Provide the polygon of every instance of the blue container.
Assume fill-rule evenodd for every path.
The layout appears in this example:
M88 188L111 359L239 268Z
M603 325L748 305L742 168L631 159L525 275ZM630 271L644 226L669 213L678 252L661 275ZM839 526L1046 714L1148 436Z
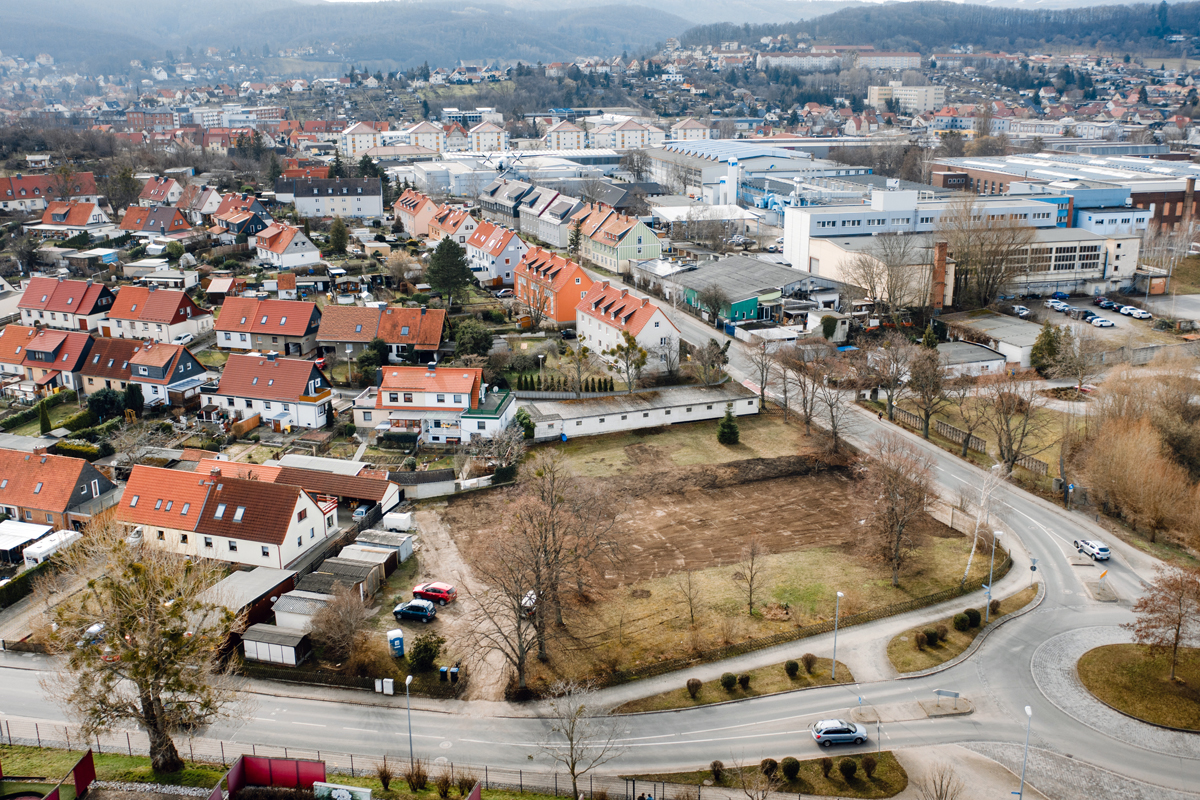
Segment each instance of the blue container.
M394 629L387 632L388 644L394 658L401 658L405 656L404 645L404 635L402 630L398 629Z

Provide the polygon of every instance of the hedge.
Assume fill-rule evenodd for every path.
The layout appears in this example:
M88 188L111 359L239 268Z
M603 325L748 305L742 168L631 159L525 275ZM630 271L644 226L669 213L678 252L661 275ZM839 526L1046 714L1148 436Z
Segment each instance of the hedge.
M377 441L377 446L386 449L400 449L416 444L419 434L385 432L379 435Z
M98 444L93 444L85 440L75 439L66 439L58 442L54 447L55 455L75 457L90 461L114 454L115 450L109 442L103 441Z
M10 416L0 422L0 429L7 431L38 419L39 415L39 406L45 404L47 411L61 404L67 400L75 400L77 394L73 391L65 391L52 395L27 409Z
M42 563L17 575L8 583L0 587L0 608L6 608L32 593L34 579L41 575L49 574L55 570L54 561L50 560Z
M87 428L95 426L97 422L96 416L89 410L86 409L69 417L62 422L61 426L74 433Z
M72 438L85 440L92 443L96 443L111 435L114 431L122 425L124 421L122 417L116 417L96 426L75 431L76 436Z

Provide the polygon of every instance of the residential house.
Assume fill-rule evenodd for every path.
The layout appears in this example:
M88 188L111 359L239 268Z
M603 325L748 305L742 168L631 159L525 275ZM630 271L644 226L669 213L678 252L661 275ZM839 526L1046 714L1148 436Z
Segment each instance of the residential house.
M212 216L225 215L235 211L252 212L269 221L270 216L267 210L255 196L247 193L229 194L221 198L219 205ZM282 202L290 202L281 199L277 198Z
M233 210L228 212L215 214L213 218L214 225L210 229L210 233L214 234L224 242L231 243L244 236L248 242L249 238L266 229L272 223L270 216L264 216L252 211Z
M217 211L221 204L222 198L219 192L213 187L202 185L189 185L184 189L175 205L185 216L190 224L196 228L205 225Z
M114 517L118 522L141 530L143 545L193 557L202 557L239 564L287 569L321 546L338 530L337 500L321 500L299 487L223 476L218 469L207 476L138 464L132 471Z
M185 291L162 289L152 285L148 287L126 286L119 291L107 319L100 322L101 336L120 338L150 339L159 342L169 342L182 334L189 333L198 338L213 329L213 315L197 306Z
M83 459L47 454L43 451L30 453L16 450L0 449L0 509L12 519L30 523L51 525L55 530L79 530L92 515L100 511L118 487L100 471Z
M654 125L643 125L633 120L627 120L618 124L598 126L590 132L591 147L622 150L643 149L660 146L665 140L665 133Z
M25 349L27 342L39 332L40 328L13 323L0 329L0 381L6 383L23 380L26 374L24 366L25 356Z
M251 298L227 297L216 325L216 346L223 349L240 350L276 351L290 357L306 357L316 346L316 339L322 315L315 303L306 301L262 300Z
M520 228L520 210L523 199L536 189L533 185L526 182L497 178L482 190L479 196L480 207L484 217L489 220L516 230Z
M444 205L435 213L429 224L429 241L432 243L440 241L443 237L449 237L464 246L477 227L478 223L464 208Z
M515 272L514 295L522 305L524 312L539 315L544 326L558 328L568 327L576 323L576 306L592 288L593 282L579 264L553 252L534 246L527 251Z
M484 121L471 128L469 133L470 149L475 152L491 152L509 150L509 135L507 131L492 122Z
M384 212L381 182L379 178L322 179L308 178L294 179L294 203L297 213L303 217L328 217L359 218L382 217Z
M408 128L404 132L410 145L414 145L438 152L445 152L446 146L446 134L442 128L427 121L422 121Z
M426 363L436 359L441 343L447 313L445 309L411 308L389 306L382 310L377 336L388 345L389 362L417 361Z
M522 203L519 209L520 230L525 234L534 237L552 247L564 249L569 246L572 217L583 205L582 201L564 194L543 191L538 201L532 204Z
M23 225L25 230L36 234L43 238L67 239L86 233L93 239L100 239L116 235L116 229L111 220L105 212L98 204L91 202L63 201L50 201L46 206L39 223Z
M405 232L410 238L427 237L429 233L429 224L438 210L438 205L423 194L413 189L408 189L393 203L393 210L396 217L400 222Z
M182 345L152 342L146 339L137 346L129 360L130 382L141 385L146 407L165 405L176 408L194 409L200 406L201 386L207 382L206 368Z
M34 400L62 390L76 390L80 385L80 372L93 344L93 339L89 333L77 331L64 331L41 328L31 335L21 326L14 326L18 342L24 339L23 360L21 364L26 380L4 387L7 394L26 400ZM25 337L19 336L24 331Z
M576 213L572 220L580 220L581 226L583 259L615 272L628 273L630 261L657 258L661 255L661 242L651 229L638 219L621 214L606 206L589 204Z
M377 335L382 309L371 307L328 305L322 314L316 341L325 353L333 350L341 360L354 360Z
M515 232L485 221L480 222L466 244L467 257L473 273L482 286L489 287L512 286L515 269L528 249L527 245Z
M443 125L444 136L444 152L460 152L470 149L471 139L466 129L458 121Z
M97 329L100 321L112 306L115 299L113 292L106 285L90 280L68 280L64 278L34 277L29 280L17 306L22 321L30 325L36 324L56 329L76 331L92 331Z
M278 269L291 269L320 263L321 259L320 252L300 228L282 223L275 222L255 234L253 244L260 262L270 265ZM292 287L294 298L295 284L295 276L291 275Z
M343 157L356 163L366 151L379 145L379 132L373 127L367 124L359 122L343 130L339 136L339 149Z
M180 210L167 206L135 207L131 206L126 211L119 226L122 231L141 238L150 238L163 235L183 233L187 233L191 227L186 218Z
M586 133L582 128L567 120L562 120L549 128L543 138L549 150L578 150L586 148Z
M428 444L457 444L478 436L491 436L506 427L516 410L513 397L510 392L489 391L483 383L481 368L437 367L430 365L406 367L389 366L382 368L380 385L366 390L356 398L354 410L356 428L379 432L415 434L420 442Z
M9 177L0 177L0 210L11 213L32 213L45 210L48 204L55 200L72 200L82 203L100 203L93 172L80 172L72 174L66 197L62 196L61 178L55 173L36 175L25 175L19 174Z
M590 291L576 306L576 329L581 339L586 339L594 351L599 352L623 343L625 333L629 333L650 356L645 371L652 372L661 369L667 358L666 348L678 348L680 333L663 311L648 299L630 295L628 289L613 287L607 280L593 285Z
M141 348L145 342L135 338L125 339L96 337L80 372L80 390L86 397L103 389L111 389L118 392L123 392L132 378L130 360ZM0 356L7 352L7 348L0 345Z
M143 207L162 206L173 206L178 202L183 193L183 187L174 178L160 177L154 177L147 181L138 197L138 205Z
M672 140L679 141L706 140L710 138L710 126L692 118L686 118L672 125L670 131Z
M263 422L278 430L289 427L322 428L333 419L331 386L313 361L278 357L273 354L261 355L231 355L225 366L213 400L220 409L232 418L245 419L259 413Z
M280 272L277 277L276 282L276 287L277 299L282 300L295 300L299 299L297 282L297 274L289 272Z

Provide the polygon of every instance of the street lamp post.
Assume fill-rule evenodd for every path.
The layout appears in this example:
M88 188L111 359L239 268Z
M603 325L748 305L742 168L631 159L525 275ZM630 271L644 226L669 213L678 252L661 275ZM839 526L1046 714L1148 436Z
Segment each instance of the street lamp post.
M831 672L831 680L836 680L836 665L837 643L838 622L840 613L840 600L844 595L841 591L837 591L835 601L835 621L833 647L833 658Z
M1027 716L1027 734L1025 744L1022 769L1020 791L1012 793L1018 795L1018 799L1023 799L1023 792L1025 779L1032 715L1032 710L1030 706L1026 706L1024 710Z
M405 683L408 726L408 734L410 749L410 769L414 768L415 761L414 757L411 722L411 717L410 686L413 679L412 675L407 675Z
M989 574L989 580L987 590L987 598L988 602L985 608L985 626L990 620L990 608L992 597L992 590L994 575L994 561L996 542L1003 533L1000 531L993 531L993 538Z
M544 382L544 366L545 354L538 354L539 362L539 374Z

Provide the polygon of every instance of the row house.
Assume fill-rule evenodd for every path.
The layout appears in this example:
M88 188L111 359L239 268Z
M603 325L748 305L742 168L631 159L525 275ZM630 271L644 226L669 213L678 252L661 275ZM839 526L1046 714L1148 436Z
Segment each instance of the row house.
M429 223L429 242L435 243L447 237L464 246L477 227L478 222L466 209L452 206L446 205L439 208Z
M140 238L149 238L165 235L187 233L192 227L181 211L176 208L166 206L136 207L131 206L126 211L120 223L120 230Z
M377 336L382 309L371 307L330 305L325 308L322 314L316 340L323 353L335 352L339 358L348 361L356 359Z
M143 207L162 206L173 206L177 204L183 194L184 188L179 182L172 178L164 177L154 177L147 181L139 194L138 205Z
M428 237L429 231L429 224L438 210L438 205L428 197L414 189L408 189L393 203L393 211L396 218L402 225L407 235L411 238L422 236Z
M50 201L43 212L39 223L23 226L25 231L34 233L43 238L69 239L81 234L86 234L92 239L101 239L116 235L116 228L107 214L97 203L76 201Z
M208 381L205 368L183 345L155 342L146 340L139 343L129 360L130 377L128 381L141 386L146 407L167 406L178 408L198 408L200 404L201 388Z
M576 304L576 330L581 340L586 340L596 353L609 350L623 343L626 332L650 355L645 368L649 372L659 371L666 365L668 348L678 348L680 333L676 327L659 307L648 299L630 295L628 289L611 286L607 280L593 285L587 295Z
M202 185L190 185L185 187L175 205L187 219L190 224L197 227L206 225L219 208L223 199L218 191L213 187Z
M306 357L316 346L316 338L322 315L315 303L306 301L268 300L228 296L223 303L221 314L216 324L216 347L223 349L245 351L252 350L280 352L287 356Z
M221 216L236 212L251 212L265 219L271 218L269 213L256 196L247 193L229 194L222 197L218 206L212 216Z
M116 485L93 465L82 459L48 454L43 451L29 452L0 448L0 509L11 519L33 524L46 524L57 530L81 530L91 516L101 510L105 500L117 489Z
M633 120L627 120L618 124L598 127L591 131L590 139L593 147L600 148L623 150L643 149L660 146L666 139L665 132L653 125L643 125Z
M26 401L34 401L62 390L77 390L80 385L80 374L94 341L88 332L66 331L9 324L2 332L2 344L3 358L6 363L5 373L16 377L17 381L6 386L5 393Z
M324 310L316 341L325 352L336 351L340 357L349 360L357 357L371 341L377 338L386 343L389 363L401 363L416 360L426 361L435 359L440 346L446 318L446 309L411 308L399 307L374 308L353 306L329 306Z
M377 178L325 179L299 178L293 181L293 201L297 213L303 217L331 217L354 218L382 217L384 212L381 180Z
M22 321L27 324L72 331L93 331L97 329L100 321L114 304L115 296L107 286L92 281L70 280L63 278L34 277L29 280L18 304L18 312Z
M519 210L520 231L553 247L568 248L570 239L571 218L583 205L582 201L554 191L538 189L536 199L527 199L520 204Z
M19 174L9 177L0 177L0 210L12 213L32 213L44 210L52 200L73 200L83 203L99 203L99 198L93 172L80 172L71 174L69 183L64 187L62 177L56 174L26 175Z
M232 419L246 419L258 414L263 422L278 432L293 427L317 429L325 427L333 418L331 385L313 361L279 357L272 352L265 355L250 354L230 356L224 368L212 402L220 412Z
M125 286L117 294L107 319L100 321L100 334L107 337L141 339L167 343L186 333L198 338L213 330L213 315L199 307L185 291L162 289L152 285L147 287Z
M670 131L672 140L681 141L708 140L711 135L710 126L692 118L688 118L679 121L672 125Z
M287 568L301 561L312 550L323 547L338 528L337 500L319 497L297 486L225 476L220 467L205 475L137 464L132 471L114 518L127 527L141 530L143 545L193 558L206 558L235 564Z
M628 273L630 260L654 259L661 256L661 241L644 223L635 218L620 214L611 208L598 204L588 204L573 217L573 221L579 221L583 242L582 252L585 258L598 266L620 273Z
M574 324L576 320L576 306L590 291L593 281L579 264L549 250L534 246L526 252L515 272L514 295L522 305L524 313L534 313L541 316L543 325L560 329Z
M214 224L208 231L225 244L236 242L238 238L244 236L246 240L264 230L271 224L271 218L252 211L233 210L228 212L215 214L212 219Z
M482 190L478 198L481 211L486 219L520 231L520 211L522 200L536 189L532 184L522 181L514 181L498 177Z
M481 286L490 287L511 286L513 282L513 273L529 246L513 231L485 221L479 223L476 229L466 243L466 253L471 269Z
M508 426L515 412L515 403L511 392L487 391L481 368L437 367L431 366L382 367L379 386L367 389L354 400L355 426L362 430L415 435L422 444L457 444L478 437L491 437Z
M320 251L308 238L300 228L282 223L275 222L255 235L251 243L260 261L281 270L288 270L320 263L321 259ZM293 295L295 288L295 275L291 276Z

